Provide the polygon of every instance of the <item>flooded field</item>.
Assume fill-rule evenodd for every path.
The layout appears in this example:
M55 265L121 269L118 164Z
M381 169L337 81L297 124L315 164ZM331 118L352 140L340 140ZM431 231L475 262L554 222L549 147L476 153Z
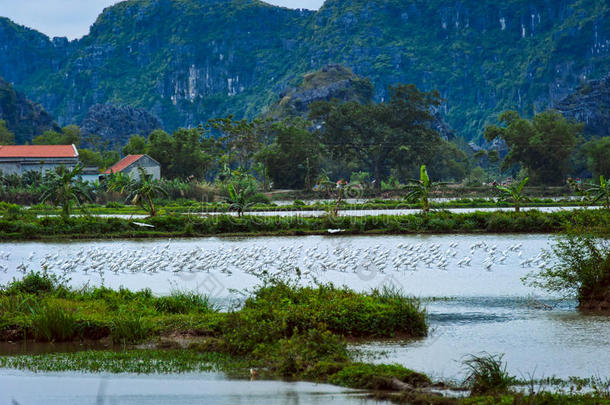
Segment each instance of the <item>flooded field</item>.
M75 286L103 284L115 288L122 286L135 290L149 288L156 294L168 294L174 289L199 291L226 307L243 299L242 290L256 285L264 277L286 275L300 278L301 282L328 281L360 291L388 286L422 298L427 308L431 328L428 338L405 342L379 342L359 346L375 354L375 361L400 364L445 380L460 380L463 376L461 361L466 355L484 352L505 354L509 372L520 377L610 377L610 317L581 315L575 309L575 302L562 300L525 285L520 278L549 264L549 259L544 253L552 241L552 235L535 235L457 235L359 236L347 237L331 236L252 238L207 238L172 240L131 240L60 243L25 242L0 244L1 284L21 275L24 270L42 268L66 278ZM308 400L299 403L316 403Z
M178 405L195 404L215 405L264 403L270 405L298 404L303 405L370 405L383 403L367 399L365 395L359 392L329 385L298 382L232 380L219 373L202 373L183 375L123 375L72 373L47 373L39 374L10 370L0 370L0 404L35 404L58 405L107 404L142 404L159 405L174 404Z

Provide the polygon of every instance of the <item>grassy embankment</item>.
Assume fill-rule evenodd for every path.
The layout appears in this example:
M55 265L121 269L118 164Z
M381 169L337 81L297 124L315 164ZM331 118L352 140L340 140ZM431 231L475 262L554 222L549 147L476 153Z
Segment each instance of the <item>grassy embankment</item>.
M204 297L190 293L177 293L164 297L155 297L148 291L134 292L101 288L71 289L50 276L33 273L0 289L0 337L4 340L69 341L94 340L107 342L110 350L30 355L0 356L0 366L37 371L79 371L125 373L173 373L207 371L222 371L239 378L249 377L251 368L256 368L260 378L287 378L329 383L347 387L369 390L376 396L397 402L429 404L539 404L609 404L606 394L598 392L594 395L566 395L542 393L526 395L511 393L508 383L513 382L493 361L477 365L467 386L475 396L460 399L444 398L434 391L444 388L443 384L433 384L427 376L398 365L370 364L357 361L358 354L347 348L348 338L371 339L394 337L415 338L427 335L425 314L418 300L387 290L359 293L329 285L301 287L280 281L270 281L253 291L240 308L221 313Z
M603 234L610 232L610 214L609 210L595 209L551 212L527 211L519 213L509 212L489 212L455 213L444 211L403 215L387 215L356 217L344 216L335 217L327 215L320 217L268 217L246 216L239 218L228 215L200 216L196 215L165 215L134 221L149 224L153 227L143 227L126 218L83 217L73 217L66 219L59 217L37 217L25 215L4 215L0 221L0 238L5 240L79 238L107 238L179 237L221 235L292 235L325 234L330 229L340 229L345 234L402 234L425 233L553 233L581 227Z

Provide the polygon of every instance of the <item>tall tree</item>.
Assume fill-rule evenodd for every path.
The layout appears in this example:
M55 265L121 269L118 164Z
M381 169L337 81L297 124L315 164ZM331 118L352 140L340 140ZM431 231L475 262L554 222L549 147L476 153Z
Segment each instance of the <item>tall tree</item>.
M512 165L518 164L528 169L532 182L539 184L559 185L564 184L566 176L570 169L570 156L573 152L583 128L583 124L568 122L562 115L555 111L551 110L538 114L531 120L524 119L515 111L506 111L499 116L499 120L504 126L489 126L485 128L485 139L489 141L499 138L503 139L509 147L509 151L502 163L502 168L507 169Z
M121 151L123 155L130 155L147 154L147 140L145 137L135 134L137 135L131 135L129 139L127 144L123 147Z
M386 176L390 167L399 163L408 164L414 167L429 161L440 138L439 134L433 129L431 124L434 118L430 111L431 107L440 105L441 100L438 92L421 92L413 85L400 85L390 88L390 98L389 103L371 104L323 102L313 103L311 107L310 118L322 122L321 138L333 157L341 159L357 159L373 176L376 188L380 190L382 178Z
M304 188L311 191L314 182L320 172L321 146L317 137L307 130L306 122L300 119L289 122L278 122L272 126L272 132L275 137L275 141L268 150L261 151L267 153L261 157L267 160L269 168L269 173L276 187L283 188Z

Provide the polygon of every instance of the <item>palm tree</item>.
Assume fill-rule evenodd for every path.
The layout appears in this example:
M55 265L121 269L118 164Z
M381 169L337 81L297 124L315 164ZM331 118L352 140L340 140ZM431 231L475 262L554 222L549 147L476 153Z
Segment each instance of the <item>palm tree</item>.
M500 193L500 199L504 201L510 201L514 202L515 206L515 212L520 212L520 207L522 203L531 200L522 193L523 189L525 185L528 181L530 177L525 177L520 183L516 184L512 184L507 187L505 186L495 186Z
M127 194L126 200L137 206L147 211L151 217L156 216L156 211L153 199L159 195L168 196L167 192L157 180L152 179L152 175L148 174L142 167L138 167L138 180L130 179L126 182L125 178L116 178L114 182L110 182L108 191L117 191L122 194L126 192Z
M603 205L606 209L610 209L610 185L603 175L600 175L600 184L590 183L585 184L589 187L585 192L586 194L590 198L592 203L594 203L601 200Z
M439 182L432 182L428 175L426 165L422 165L420 169L420 179L411 179L406 187L406 189L410 192L403 198L408 201L417 201L421 202L423 211L427 213L430 209L429 200L430 194L433 188L446 183Z
M45 202L49 201L54 205L62 207L62 216L66 218L70 216L73 204L82 208L80 204L82 200L92 201L87 184L77 180L77 176L81 175L83 166L78 163L74 168L70 169L63 166L58 166L55 170L47 172L43 184L44 191L42 195L41 201Z

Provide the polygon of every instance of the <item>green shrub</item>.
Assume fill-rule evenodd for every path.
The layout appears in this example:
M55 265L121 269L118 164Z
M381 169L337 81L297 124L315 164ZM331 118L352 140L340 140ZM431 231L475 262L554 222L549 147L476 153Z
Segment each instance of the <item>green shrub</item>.
M603 295L610 290L610 239L596 238L592 235L582 234L567 234L558 237L550 252L546 252L553 261L550 265L535 273L531 273L523 279L533 286L568 295L576 294L580 300Z
M252 296L246 300L240 311L229 314L223 327L224 334L229 350L235 353L242 354L256 349L261 343L274 342L313 329L327 330L337 335L359 337L424 336L428 333L425 313L417 300L386 289L369 293L357 293L347 288L337 288L331 284L319 285L315 287L303 287L280 281L274 280L254 291Z
M427 376L408 369L400 365L377 365L362 363L353 363L348 365L329 377L330 383L347 387L360 389L383 390L390 390L394 389L391 382L394 377L402 382L410 384L414 386L425 386L432 383Z
M301 334L296 334L290 338L279 340L272 351L271 356L267 347L261 346L262 350L253 352L253 355L261 358L270 357L269 364L267 366L284 376L295 376L303 373L321 361L326 362L347 362L349 358L346 344L344 340L328 331L321 331L317 329L311 329Z
M51 274L44 272L38 272L30 271L20 280L14 280L7 285L4 289L6 294L24 293L29 294L42 294L54 292L61 288L65 288L56 275Z

